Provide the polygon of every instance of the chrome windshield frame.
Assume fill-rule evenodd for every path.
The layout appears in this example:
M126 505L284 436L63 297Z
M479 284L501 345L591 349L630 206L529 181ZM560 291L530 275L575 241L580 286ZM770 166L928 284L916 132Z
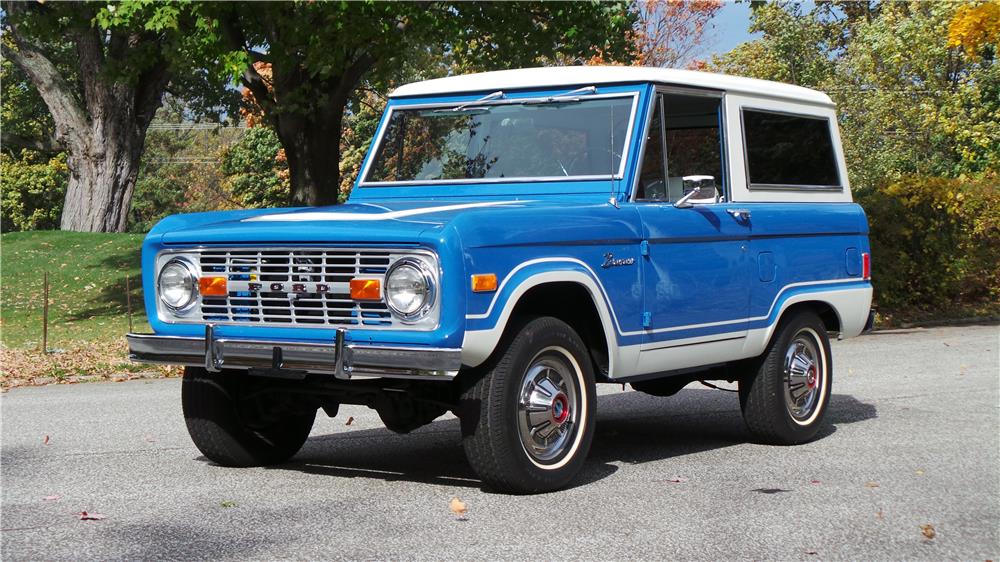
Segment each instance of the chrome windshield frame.
M640 91L599 94L586 94L578 100L574 98L555 98L551 95L519 98L508 98L468 102L457 101L420 104L410 104L388 107L378 132L370 148L371 153L367 159L360 175L359 187L401 187L417 185L490 184L503 183L550 182L614 180L623 180L634 136L634 132ZM583 103L593 100L610 98L631 98L631 104L618 171L612 174L563 176L529 176L519 177L388 181L368 181L367 178L395 111L468 107L489 107L493 106L553 103L557 104L571 101Z

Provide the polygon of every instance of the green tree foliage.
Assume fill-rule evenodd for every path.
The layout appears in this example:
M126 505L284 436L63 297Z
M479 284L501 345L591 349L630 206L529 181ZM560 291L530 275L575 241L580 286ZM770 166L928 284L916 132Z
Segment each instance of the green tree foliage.
M0 203L0 229L4 232L24 230L44 230L58 228L61 211L69 176L65 153L60 153L52 158L41 155L41 153L24 149L21 154L13 156L4 151L0 156L0 189L2 196Z
M54 123L45 105L34 86L24 72L5 57L0 62L0 118L3 150L9 155L17 157L24 148L35 150L57 152L61 150L52 139L54 132Z
M977 59L971 57L961 49L948 46L948 27L958 4L926 2L885 4L877 18L859 24L828 88L840 108L846 151L854 185L863 188L897 180L906 174L952 177L1000 169L1000 68L991 54Z
M239 206L228 190L220 167L221 157L227 147L239 140L244 131L233 127L221 127L211 123L191 122L190 103L168 94L148 133L129 217L128 230L132 232L146 232L161 219L172 214L233 208Z
M53 139L54 123L44 103L25 73L5 57L0 62L0 118L2 138L2 154L0 158L0 183L2 192L0 228L3 232L57 228L69 175L65 155Z
M361 90L352 101L345 116L343 132L341 143L341 158L339 167L340 175L340 199L345 200L349 195L376 132L382 114L386 106L387 99L371 90Z
M731 74L795 84L814 88L826 85L833 75L835 60L830 54L833 49L832 30L820 11L816 10L806 12L800 3L758 3L753 9L749 31L762 34L760 38L740 44L730 52L714 58L710 65L711 70Z
M341 130L345 111L360 84L385 85L398 78L414 57L420 59L436 49L457 66L469 70L509 68L533 65L558 55L586 59L598 50L616 58L628 57L629 45L626 36L634 18L625 3L580 2L564 3L525 2L514 5L494 2L323 2L259 3L251 11L238 4L207 4L229 49L244 63L239 80L249 89L285 148L291 173L292 199L295 204L332 203L338 201ZM264 77L252 63L267 63L273 74Z
M284 160L280 140L274 131L267 127L253 127L237 142L226 150L222 159L221 171L226 177L227 187L241 207L254 208L288 206L290 188L287 161Z

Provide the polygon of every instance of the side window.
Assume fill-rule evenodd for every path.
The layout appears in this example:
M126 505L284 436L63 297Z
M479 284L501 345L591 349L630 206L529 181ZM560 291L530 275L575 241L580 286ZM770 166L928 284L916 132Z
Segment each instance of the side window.
M654 101L655 105L652 119L650 123L645 141L645 149L637 192L636 199L641 200L666 200L667 196L665 177L665 167L663 141L663 123L662 114L663 108L662 95L657 95Z
M693 203L712 203L722 198L724 182L720 121L721 98L668 93L658 95L648 133L636 200L675 202L698 186L701 190L689 200Z
M742 114L749 186L762 187L837 188L841 187L829 122L827 118L802 116L758 110L743 109Z
M689 200L693 203L709 203L718 201L724 195L724 184L722 146L720 123L721 99L716 97L673 94L665 94L663 98L665 113L665 140L666 144L668 201L676 201L696 186L701 187L700 192Z

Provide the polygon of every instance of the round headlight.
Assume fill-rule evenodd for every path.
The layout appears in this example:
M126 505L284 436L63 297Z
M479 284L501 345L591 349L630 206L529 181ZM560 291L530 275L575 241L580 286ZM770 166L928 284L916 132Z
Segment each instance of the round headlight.
M420 261L410 258L404 258L395 262L387 272L384 292L387 306L398 316L407 321L423 315L428 311L433 303L434 293L433 278L427 268Z
M197 275L193 266L187 261L179 259L173 259L166 264L159 273L157 283L159 298L163 304L173 311L180 311L191 305L195 301L198 282Z

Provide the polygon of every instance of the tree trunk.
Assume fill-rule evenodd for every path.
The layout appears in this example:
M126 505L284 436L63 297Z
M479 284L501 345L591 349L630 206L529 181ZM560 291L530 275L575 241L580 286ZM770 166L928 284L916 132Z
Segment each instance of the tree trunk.
M334 205L338 203L340 177L339 173L341 129L344 106L322 112L313 118L307 118L296 115L284 115L278 119L277 132L285 151L290 171L291 191L291 205L298 206Z
M341 128L348 99L364 75L377 61L369 54L361 54L352 62L347 63L342 73L327 79L310 83L310 74L297 66L272 66L272 80L265 80L251 64L243 71L242 82L251 92L279 137L289 165L291 186L290 203L297 206L333 205L339 202ZM311 107L302 107L294 111L277 111L277 100L291 98L307 84L316 92L328 92L327 96L310 98ZM245 48L252 59L257 55L248 46L234 19L223 21L223 29L235 48ZM275 40L269 47L281 50L280 42Z
M60 225L61 230L93 232L124 232L127 226L127 219L139 167L145 133L128 135L123 138L111 138L96 130L90 139L97 150L81 150L83 157L77 157L77 151L71 151L68 163L70 174ZM119 124L113 130L121 130Z

